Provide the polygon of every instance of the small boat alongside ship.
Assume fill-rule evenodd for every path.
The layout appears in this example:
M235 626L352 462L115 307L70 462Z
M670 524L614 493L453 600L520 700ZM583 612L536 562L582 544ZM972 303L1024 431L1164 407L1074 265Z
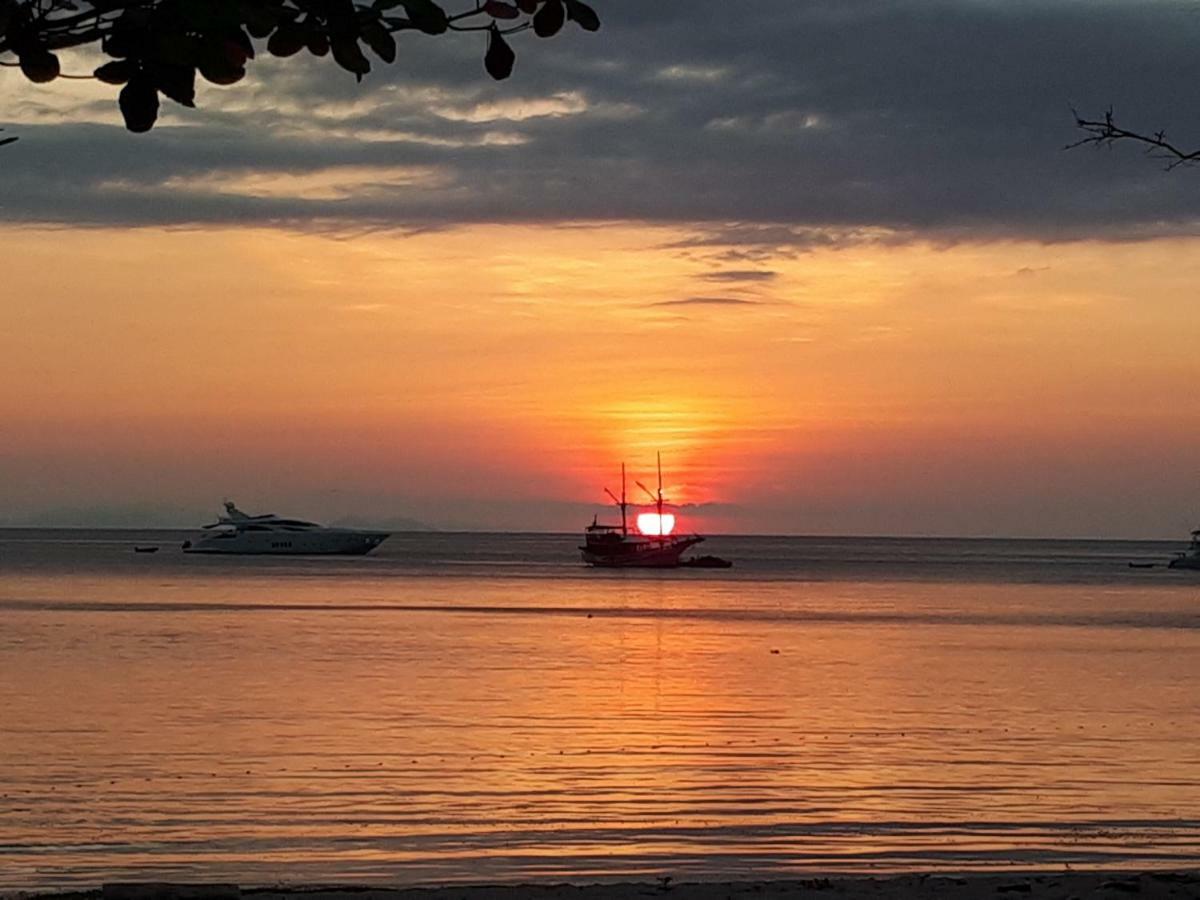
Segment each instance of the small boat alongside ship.
M682 553L705 540L701 535L673 535L675 515L663 512L664 504L660 456L658 462L658 489L656 495L639 482L634 482L655 501L656 512L638 515L638 532L632 534L628 526L625 467L622 463L622 487L620 497L606 488L605 492L621 510L621 522L619 526L598 523L598 517L585 529L583 545L579 547L583 561L590 566L612 568L675 568L682 564Z
M1175 569L1187 569L1200 570L1200 529L1191 531L1191 541L1187 549L1178 553L1175 557L1168 562L1168 568Z
M182 550L189 553L289 555L363 555L369 553L390 536L390 532L384 532L324 526L308 521L280 517L274 514L248 515L237 508L233 502L225 501L225 515L219 516L217 522L203 527L205 533L193 541L184 541Z

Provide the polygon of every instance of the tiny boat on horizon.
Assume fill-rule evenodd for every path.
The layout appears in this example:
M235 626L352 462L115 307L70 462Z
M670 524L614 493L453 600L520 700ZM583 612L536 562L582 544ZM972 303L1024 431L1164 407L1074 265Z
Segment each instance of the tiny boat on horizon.
M181 548L188 553L301 555L363 555L370 552L390 536L389 532L368 531L350 528L329 527L302 520L283 518L274 514L248 515L237 508L233 502L227 500L224 504L226 514L210 525L204 526L205 533L194 541L185 541Z
M1191 569L1200 570L1200 529L1191 531L1191 541L1187 549L1178 553L1175 557L1168 562L1168 568L1177 569Z
M622 463L622 488L620 499L606 487L605 491L621 511L621 526L599 524L597 516L584 532L585 544L579 547L584 562L593 567L624 568L674 568L681 565L681 556L688 549L705 540L701 535L672 535L675 519L673 514L664 514L660 454L658 460L658 489L656 495L639 482L634 482L656 502L656 514L646 514L646 528L640 528L644 516L639 516L639 531L631 534L628 528L625 467Z

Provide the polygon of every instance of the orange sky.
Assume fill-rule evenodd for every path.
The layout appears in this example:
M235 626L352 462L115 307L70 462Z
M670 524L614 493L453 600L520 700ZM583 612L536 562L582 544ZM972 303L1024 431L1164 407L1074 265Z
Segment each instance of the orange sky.
M229 495L245 506L323 518L409 516L440 527L574 530L625 461L646 481L656 450L663 451L668 495L682 503L722 505L692 512L692 526L753 532L1179 535L1200 512L1195 287L1200 270L1197 241L959 244L873 243L728 261L736 247L686 246L685 227L594 223L576 226L474 226L422 234L310 235L268 229L4 230L6 298L0 302L0 520L33 521L48 511L137 507L188 525ZM759 279L721 279L729 270L775 273Z

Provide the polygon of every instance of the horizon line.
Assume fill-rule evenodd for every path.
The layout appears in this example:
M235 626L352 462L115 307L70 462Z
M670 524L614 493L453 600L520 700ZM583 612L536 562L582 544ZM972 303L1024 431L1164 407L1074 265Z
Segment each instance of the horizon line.
M991 535L840 533L788 532L769 533L763 532L724 532L704 534L705 538L782 538L836 540L896 540L1035 541L1161 543L1187 543L1187 537L1120 537L1041 535ZM0 524L0 533L11 531L34 531L57 532L69 531L96 532L196 532L202 530L194 526L109 526L63 525L58 526L36 525ZM492 535L574 537L577 531L556 531L484 529L392 528L388 535Z

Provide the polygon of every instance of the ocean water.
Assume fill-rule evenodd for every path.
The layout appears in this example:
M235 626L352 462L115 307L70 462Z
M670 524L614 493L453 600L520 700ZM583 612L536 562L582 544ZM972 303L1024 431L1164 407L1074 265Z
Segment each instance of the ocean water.
M1178 546L1164 543L846 538L713 537L702 549L735 560L732 571L606 572L581 568L572 535L397 534L369 558L285 559L187 556L177 550L184 533L0 531L0 889L71 887L131 877L276 882L442 883L492 881L779 877L832 872L961 871L1200 866L1200 574L1128 567L1128 561L1164 561ZM131 552L147 541L163 545L155 555Z

